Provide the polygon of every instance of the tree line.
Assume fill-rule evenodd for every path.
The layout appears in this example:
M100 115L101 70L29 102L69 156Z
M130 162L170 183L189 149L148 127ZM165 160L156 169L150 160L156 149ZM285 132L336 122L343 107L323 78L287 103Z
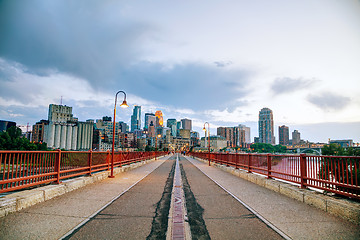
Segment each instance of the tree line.
M27 138L23 137L22 138L22 133L21 129L15 126L12 126L5 131L7 132L0 132L0 150L16 150L25 151L23 150L30 151L42 151L47 150L47 144L45 143L38 143L30 142Z

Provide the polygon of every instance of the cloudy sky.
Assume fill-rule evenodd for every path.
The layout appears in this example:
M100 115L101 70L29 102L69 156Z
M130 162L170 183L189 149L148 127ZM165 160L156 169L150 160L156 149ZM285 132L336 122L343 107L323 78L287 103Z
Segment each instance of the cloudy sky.
M200 132L205 120L211 124L211 133L216 133L216 126L250 125L252 138L258 135L257 123L259 111L264 107L272 108L274 115L276 138L278 143L278 126L287 125L291 132L296 129L300 131L302 139L318 142L326 142L330 139L351 139L360 143L360 0L289 0L159 1L140 0L136 1L86 0L72 1L18 0L0 0L0 119L15 121L19 124L33 124L41 119L47 119L48 104L54 103L73 106L73 114L81 120L99 119L103 116L112 116L115 92L125 90L130 108L118 111L117 120L129 122L133 105L142 105L142 113L162 110L165 118L189 118L193 120L194 129Z

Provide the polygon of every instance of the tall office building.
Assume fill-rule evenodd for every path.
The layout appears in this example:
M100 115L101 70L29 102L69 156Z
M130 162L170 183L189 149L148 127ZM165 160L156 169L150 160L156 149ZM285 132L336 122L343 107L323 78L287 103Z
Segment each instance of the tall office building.
M157 128L159 127L163 127L163 114L161 110L159 110L155 112L156 119L156 123L155 127Z
M168 119L167 122L167 127L170 128L171 132L171 135L174 137L178 136L177 135L177 120L175 119Z
M273 111L268 108L263 108L259 113L259 123L258 121L259 129L259 139L260 143L276 144L275 143L274 130L273 115Z
M44 141L45 127L45 126L49 124L49 121L47 120L42 120L33 125L33 128L32 141L37 142L42 142Z
M125 133L128 132L128 127L127 123L126 123L122 121L118 122L120 130L119 128L119 130L121 133Z
M151 113L145 113L145 118L144 129L147 130L149 129L149 126L151 122L152 122L154 126L156 122L156 118L155 114Z
M188 119L184 118L186 119L181 119L182 127L182 129L186 129L191 131L192 129L192 121L189 119Z
M177 121L176 128L176 135L179 136L179 130L182 129L182 122L181 121Z
M156 137L154 136L156 135L154 123L151 122L149 125L148 134L146 135L150 138Z
M282 145L289 145L289 128L287 126L283 125L284 126L279 126L279 144Z
M170 127L177 124L177 120L175 119L168 119L167 122L167 127L172 128Z
M134 132L136 130L140 130L141 128L141 106L134 106L133 113L133 115L131 117L131 132Z
M300 140L301 140L300 136L300 132L298 130L294 130L292 133L292 145L296 145L300 144Z

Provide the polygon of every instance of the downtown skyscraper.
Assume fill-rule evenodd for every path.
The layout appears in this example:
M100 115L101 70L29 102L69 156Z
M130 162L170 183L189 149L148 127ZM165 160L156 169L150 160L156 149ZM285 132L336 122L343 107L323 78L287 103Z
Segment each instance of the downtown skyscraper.
M136 130L140 130L141 128L141 106L134 106L133 113L133 115L131 117L131 132L134 132Z
M259 129L259 142L262 143L275 144L274 130L273 113L269 108L262 108L260 112L259 113L259 123L258 121Z
M185 129L187 129L191 131L192 129L192 121L189 119L188 119L184 118L186 119L181 119L182 128Z
M150 129L149 128L151 122L154 126L156 122L156 117L154 113L145 113L145 118L144 129L146 130Z
M283 125L281 126L279 126L279 144L282 145L289 145L289 128L287 126Z

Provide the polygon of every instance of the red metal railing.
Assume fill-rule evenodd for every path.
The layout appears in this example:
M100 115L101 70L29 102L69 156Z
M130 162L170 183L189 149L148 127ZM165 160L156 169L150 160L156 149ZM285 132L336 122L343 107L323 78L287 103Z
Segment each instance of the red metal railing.
M53 182L60 183L61 180L87 174L90 175L95 172L111 169L111 157L110 152L95 152L89 151L85 152L65 151L57 151L0 151L0 193L22 189L34 186ZM115 152L114 157L114 166L117 167L165 155L165 152Z
M231 166L267 176L267 178L273 178L280 179L298 184L303 188L310 187L331 192L353 198L360 199L360 157L340 156L309 156L304 154L298 155L284 155L262 154L238 154L210 153L194 153L190 152L189 154L202 159L209 160L216 163Z

